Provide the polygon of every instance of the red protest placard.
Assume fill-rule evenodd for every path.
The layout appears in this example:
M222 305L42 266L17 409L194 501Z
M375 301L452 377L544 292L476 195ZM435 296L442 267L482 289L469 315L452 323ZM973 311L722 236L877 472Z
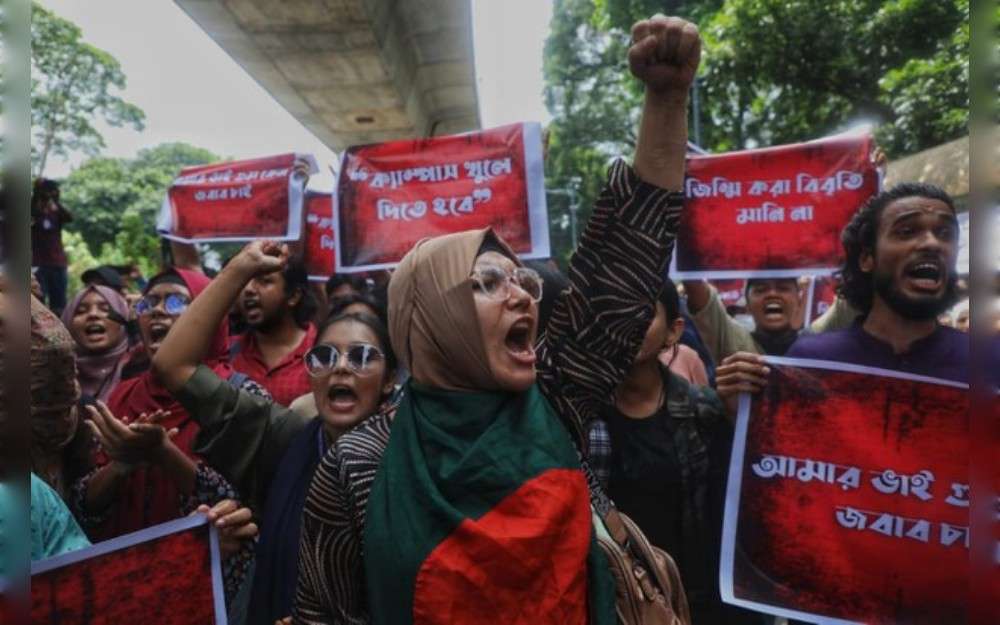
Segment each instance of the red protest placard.
M352 147L343 156L336 199L337 271L355 272L394 266L421 239L442 234L491 226L524 258L549 257L548 221L545 202L540 128L537 123L522 123L461 135Z
M829 274L839 266L842 256L840 232L852 215L879 187L878 173L870 161L871 137L844 135L807 143L716 155L688 157L685 185L685 208L680 221L675 260L671 275L678 279L740 278L754 277L792 277Z
M164 237L182 242L241 241L263 238L294 240L300 238L302 206L305 178L295 174L293 167L298 160L308 164L310 173L318 172L315 160L311 155L284 154L270 157L185 168L173 182L162 205L156 227Z
M748 608L816 623L929 624L964 623L969 570L968 385L839 363L769 357L772 367L770 382L758 399L742 398L730 470L723 536L721 575L723 600Z
M818 276L811 279L808 309L808 317L805 321L806 326L817 319L828 311L833 305L836 299L836 289L837 285L835 279L831 276Z
M332 194L311 192L307 192L305 200L305 252L304 257L309 279L316 281L325 281L334 273L335 261L335 237Z
M31 623L85 623L89 625L117 625L140 622L162 625L226 625L226 615L216 532L203 515L180 519L32 564L31 591Z

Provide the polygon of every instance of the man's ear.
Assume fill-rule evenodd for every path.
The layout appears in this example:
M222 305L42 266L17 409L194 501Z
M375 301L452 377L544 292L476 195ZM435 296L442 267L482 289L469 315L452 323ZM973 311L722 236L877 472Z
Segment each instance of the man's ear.
M297 306L304 296L302 288L296 288L295 292L288 298L287 303L289 308L294 308Z

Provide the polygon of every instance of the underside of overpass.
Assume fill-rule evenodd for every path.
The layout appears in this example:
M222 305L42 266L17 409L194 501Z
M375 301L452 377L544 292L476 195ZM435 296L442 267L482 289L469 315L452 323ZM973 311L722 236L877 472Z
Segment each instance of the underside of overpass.
M330 148L339 152L349 146L397 139L444 135L477 129L480 125L475 80L470 0L175 0L177 4L279 103Z

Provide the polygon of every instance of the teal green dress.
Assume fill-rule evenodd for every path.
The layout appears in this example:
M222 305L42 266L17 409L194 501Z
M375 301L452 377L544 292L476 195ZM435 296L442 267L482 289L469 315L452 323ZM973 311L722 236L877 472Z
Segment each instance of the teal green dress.
M42 480L31 474L30 535L31 561L40 560L87 547L91 544L59 495Z

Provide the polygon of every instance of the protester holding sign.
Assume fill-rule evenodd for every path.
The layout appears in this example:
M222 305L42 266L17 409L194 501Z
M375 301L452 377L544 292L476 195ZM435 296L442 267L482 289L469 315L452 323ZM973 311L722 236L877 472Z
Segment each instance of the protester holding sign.
M687 91L698 66L700 44L696 28L682 19L658 17L635 24L629 58L632 72L647 85L634 171L618 160L570 265L570 288L564 291L538 344L534 344L542 286L536 273L523 267L514 250L489 228L425 239L405 256L389 284L390 334L402 362L411 372L396 419L376 416L341 437L319 465L305 505L295 623L373 622L406 624L428 618L438 622L614 623L613 589L605 559L595 558L590 501L603 513L610 505L594 480L586 479L578 458L588 427L624 376L654 315L654 307L681 210L678 189L683 179Z
M196 447L203 457L246 493L263 524L249 612L250 623L270 624L290 613L297 566L299 528L306 491L321 456L342 433L377 412L391 409L385 405L393 389L395 360L383 323L367 313L351 313L329 317L315 332L316 339L303 358L313 396L311 413L300 415L280 404L233 388L201 362L206 343L236 298L245 296L254 281L267 283L288 269L287 249L270 242L256 241L235 256L182 317L154 357L153 366L178 401L198 419L201 429Z
M750 352L762 354L783 355L797 338L800 330L793 326L793 321L797 318L802 299L798 281L794 278L755 278L747 280L745 290L747 308L754 321L755 328L752 332L729 316L715 289L704 281L684 281L684 287L688 297L688 307L699 333L709 349L715 361L720 363L735 352Z
M874 197L854 216L842 235L846 257L841 274L840 294L865 316L846 329L803 338L787 353L791 357L836 360L964 382L968 380L969 338L967 334L940 325L936 318L956 302L958 226L953 200L944 191L931 185L904 183Z
M945 192L932 185L905 183L872 197L844 229L842 237L846 257L840 275L839 297L863 314L849 328L802 337L786 352L789 357L842 361L963 382L968 380L969 336L939 324L936 318L956 301L957 222L953 201ZM755 393L766 385L767 368L757 354L740 352L730 357L719 370L717 382L720 393L733 389ZM736 412L735 400L729 402L730 411Z

